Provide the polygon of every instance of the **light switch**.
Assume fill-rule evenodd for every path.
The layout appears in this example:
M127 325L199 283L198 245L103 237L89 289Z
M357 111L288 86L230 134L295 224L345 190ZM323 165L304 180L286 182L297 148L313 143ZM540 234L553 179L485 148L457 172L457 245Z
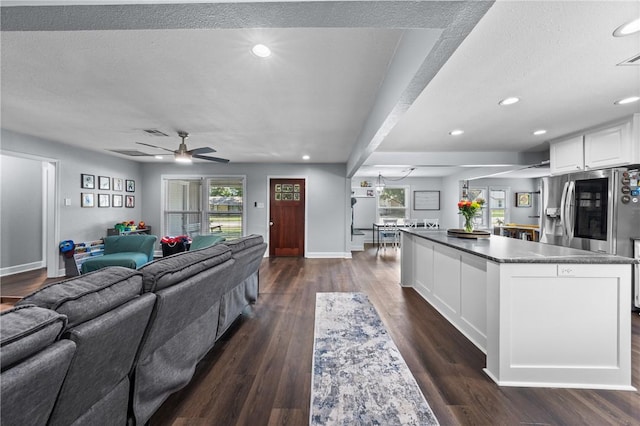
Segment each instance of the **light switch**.
M67 206L71 206L71 198L64 198L64 205Z
M255 204L256 208L265 208L265 204L263 203L256 202L258 203Z

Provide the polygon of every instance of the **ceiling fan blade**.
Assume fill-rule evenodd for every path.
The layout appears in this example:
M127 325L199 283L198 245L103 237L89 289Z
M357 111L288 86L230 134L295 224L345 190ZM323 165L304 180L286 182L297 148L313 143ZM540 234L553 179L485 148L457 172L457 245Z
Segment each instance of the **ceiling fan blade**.
M145 143L139 142L135 142L138 144L147 146L155 148L160 149L174 153L173 152L175 151L173 150L158 146Z
M207 153L218 152L214 149L209 147L203 147L201 148L197 148L187 151L189 153L193 155L199 154L203 154Z
M227 163L231 160L215 157L205 156L197 154L193 154L192 157L206 160L218 162L223 163Z

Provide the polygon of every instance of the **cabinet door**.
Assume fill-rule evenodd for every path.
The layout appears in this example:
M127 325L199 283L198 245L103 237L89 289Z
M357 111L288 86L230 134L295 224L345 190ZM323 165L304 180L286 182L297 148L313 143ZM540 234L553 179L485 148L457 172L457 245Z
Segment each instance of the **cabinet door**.
M585 135L584 150L585 167L594 169L631 164L632 159L631 140L631 122L627 122L616 126Z
M584 166L583 139L583 135L555 143L550 146L550 170L551 174L560 174L573 172L583 170Z

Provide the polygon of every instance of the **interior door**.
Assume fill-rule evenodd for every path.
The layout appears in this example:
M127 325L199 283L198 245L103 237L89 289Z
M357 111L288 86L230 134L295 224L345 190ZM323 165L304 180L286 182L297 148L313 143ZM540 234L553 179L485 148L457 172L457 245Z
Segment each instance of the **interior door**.
M285 256L300 257L304 256L305 205L305 179L270 179L270 217L269 256Z

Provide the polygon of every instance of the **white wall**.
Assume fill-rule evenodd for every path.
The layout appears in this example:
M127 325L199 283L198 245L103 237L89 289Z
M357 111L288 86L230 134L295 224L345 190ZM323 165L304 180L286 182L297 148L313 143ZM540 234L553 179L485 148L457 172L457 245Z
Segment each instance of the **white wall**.
M141 194L145 190L139 163L94 151L73 147L57 142L29 136L1 129L2 150L7 154L20 153L56 160L58 161L58 196L55 201L60 213L59 224L61 240L71 239L77 242L94 240L106 236L106 228L112 228L114 224L126 220L142 221L142 203ZM136 207L132 209L128 208L80 208L80 192L108 193L127 194L123 192L90 190L83 190L80 186L80 176L83 173L96 175L96 186L98 175L136 180ZM3 179L1 183L2 190L17 183L12 180L7 181ZM67 198L71 200L71 206L65 206L63 201Z
M0 269L9 270L26 265L37 263L37 267L42 267L43 257L43 184L42 161L12 156L0 155L0 183L1 181L0 224Z
M350 238L348 232L350 224L347 220L347 206L349 201L345 164L280 164L232 163L226 164L197 162L190 165L181 165L173 163L148 163L143 165L143 178L145 189L143 196L143 215L147 223L158 227L158 234L160 230L162 207L161 203L162 177L174 175L222 176L227 175L246 175L246 234L261 234L268 242L268 177L303 177L307 179L307 239L306 244L308 257L343 257L349 255L350 250L347 244ZM255 203L264 203L264 208L255 207Z
M524 207L515 207L515 193L522 192L528 192L533 193L538 190L538 179L491 178L484 178L469 181L469 186L474 188L483 187L490 188L492 187L509 188L507 201L509 209L509 216L508 220L510 223L527 224L539 224L539 218L530 216L539 216L539 196L534 193L532 198L535 202L533 206L528 208Z
M390 187L397 186L409 186L409 218L414 219L422 220L426 218L442 220L442 178L429 178L409 177L396 181L386 180L386 185ZM414 210L413 202L414 198L414 191L422 191L420 190L440 191L440 210ZM351 179L351 188L359 188L362 181L366 181L371 182L374 186L377 179L377 175L372 177L355 177ZM376 188L369 188L373 190Z

